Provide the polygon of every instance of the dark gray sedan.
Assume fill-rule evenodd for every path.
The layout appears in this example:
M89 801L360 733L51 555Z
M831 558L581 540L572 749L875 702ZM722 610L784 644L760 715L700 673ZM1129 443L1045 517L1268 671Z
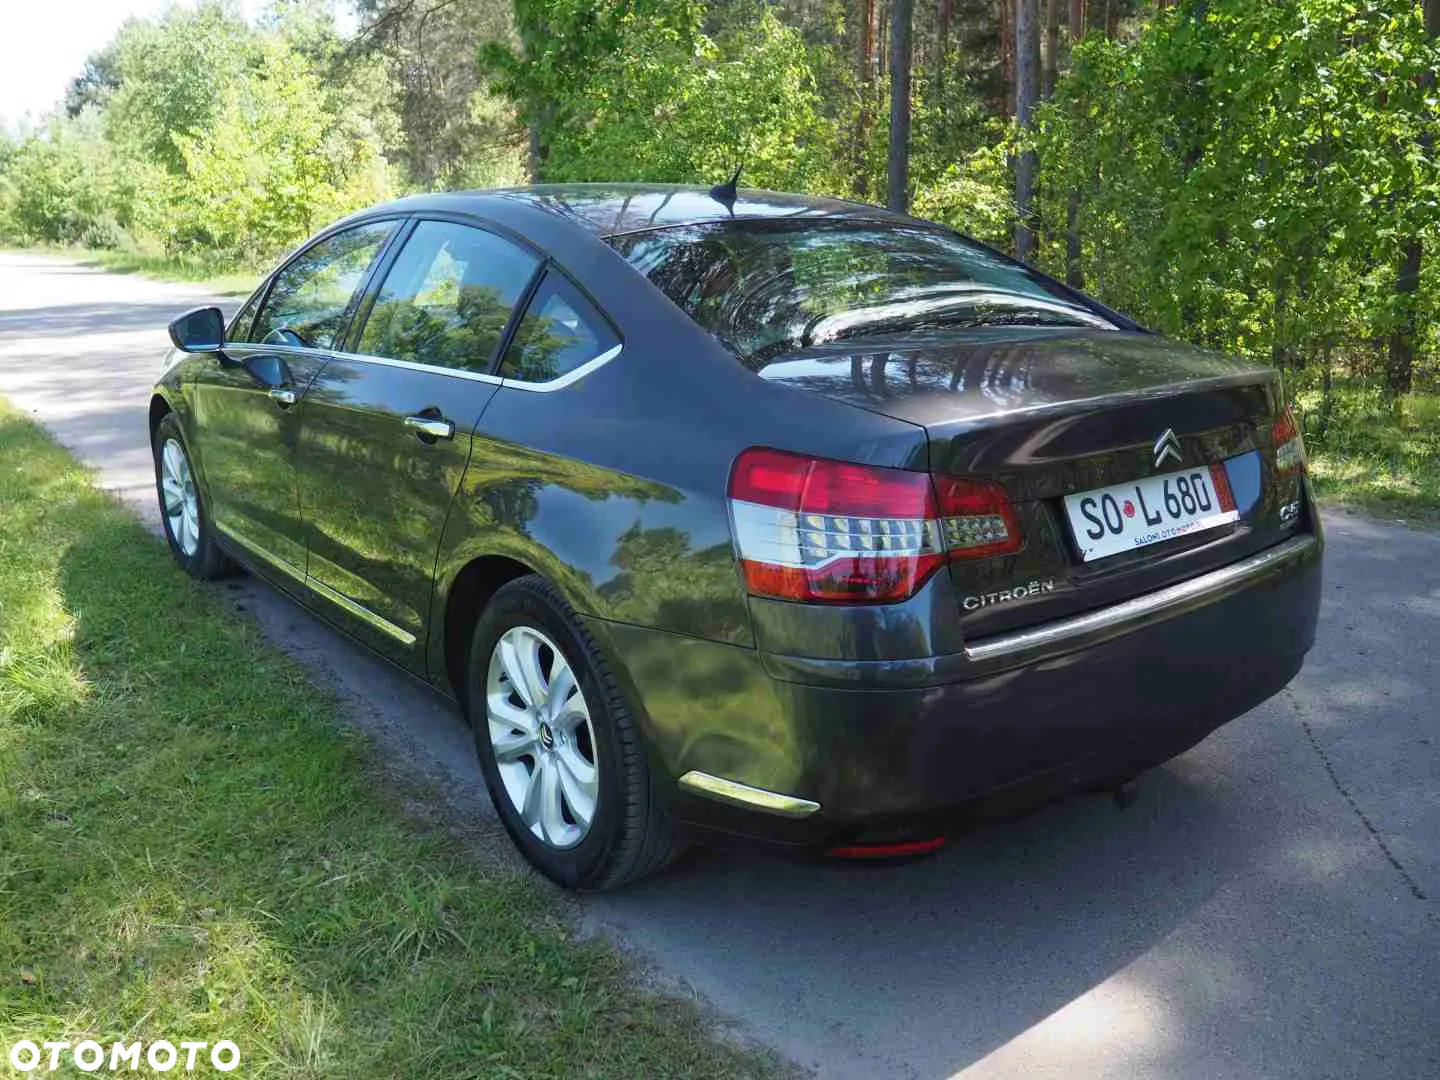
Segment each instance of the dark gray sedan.
M159 499L176 559L199 578L244 565L383 655L453 697L468 717L495 807L517 845L540 870L567 886L603 889L657 870L694 834L746 836L849 857L893 857L937 848L956 813L1120 785L1276 693L1297 673L1315 634L1323 550L1300 437L1272 371L1161 339L1070 288L942 227L858 204L759 192L607 184L414 197L355 215L322 232L274 271L226 327L213 307L182 316L150 412Z

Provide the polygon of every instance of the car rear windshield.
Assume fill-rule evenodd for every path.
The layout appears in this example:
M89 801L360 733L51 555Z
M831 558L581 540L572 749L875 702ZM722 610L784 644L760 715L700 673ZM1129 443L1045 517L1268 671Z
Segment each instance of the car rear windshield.
M641 232L612 238L614 246L674 302L752 368L758 369L781 355L845 340L998 325L1066 325L1116 329L1115 324L1046 278L944 229L871 222L786 222L741 220Z

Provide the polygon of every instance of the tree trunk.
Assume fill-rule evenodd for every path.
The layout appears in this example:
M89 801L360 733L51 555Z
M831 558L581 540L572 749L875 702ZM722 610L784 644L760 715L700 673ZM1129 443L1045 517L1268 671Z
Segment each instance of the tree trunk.
M1014 7L1016 0L999 0L1000 54L1002 81L1002 115L1007 120L1015 116L1014 83Z
M1039 58L1040 28L1038 13L1038 0L1016 0L1015 13L1015 84L1016 115L1022 139L1028 142L1033 132L1035 108L1038 102L1040 83ZM1034 149L1024 148L1018 156L1016 163L1016 210L1015 255L1022 261L1030 261L1035 255L1034 199L1037 159Z
M1413 381L1418 328L1414 302L1418 291L1423 260L1423 245L1420 237L1412 236L1403 242L1395 283L1395 291L1402 306L1400 322L1392 332L1389 341L1386 372L1388 389L1396 394L1408 393L1413 387Z
M913 0L891 0L891 102L888 165L887 204L889 209L902 213L907 212L909 207L908 178L911 108L910 92L912 52L912 14Z
M1076 187L1069 192L1067 203L1066 250L1066 282L1074 288L1083 289L1084 281L1082 240L1080 223L1082 204L1080 188ZM1085 0L1069 0L1069 29L1071 48L1084 39L1086 32L1086 9Z
M1119 0L1106 0L1104 26L1106 37L1113 40L1118 36L1119 20L1120 13L1119 8Z
M937 99L943 104L944 98L943 93L946 69L948 59L950 30L953 17L953 8L954 0L940 0L937 27L937 55L935 63L934 77Z
M1401 241L1401 252L1395 282L1395 289L1401 312L1400 319L1390 337L1387 361L1387 387L1396 394L1408 393L1413 387L1417 343L1423 332L1416 309L1424 255L1422 239L1417 235L1413 235ZM1433 40L1440 38L1440 0L1424 0L1424 23L1426 34ZM1430 158L1434 145L1434 133L1426 127L1419 138L1424 158ZM1427 97L1436 84L1436 72L1430 69L1421 75L1420 82L1423 97Z
M1071 45L1084 39L1086 29L1086 7L1085 0L1069 0L1068 27Z
M876 0L860 0L860 30L856 61L856 80L860 103L856 121L854 155L854 189L857 199L866 200L870 193L870 179L868 153L874 95L873 91L874 71L874 28L876 9Z
M1058 76L1059 30L1060 23L1059 18L1060 7L1062 0L1046 0L1045 47L1042 86L1042 95L1044 100L1049 100L1054 94Z

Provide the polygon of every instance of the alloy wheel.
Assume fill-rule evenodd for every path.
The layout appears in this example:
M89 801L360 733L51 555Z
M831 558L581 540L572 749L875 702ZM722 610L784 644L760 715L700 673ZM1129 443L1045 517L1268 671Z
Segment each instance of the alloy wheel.
M192 557L199 547L199 506L193 476L186 453L177 439L169 438L163 444L161 458L161 484L165 514L171 537L185 556Z
M574 847L586 837L595 818L599 793L599 771L589 707L572 668L560 649L543 632L523 624L504 631L491 651L486 682L486 722L498 773L509 799L528 831L556 850Z

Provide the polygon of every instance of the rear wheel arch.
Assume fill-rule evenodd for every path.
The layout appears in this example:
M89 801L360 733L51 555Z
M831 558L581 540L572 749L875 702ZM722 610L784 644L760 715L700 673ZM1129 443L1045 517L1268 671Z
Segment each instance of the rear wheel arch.
M531 567L508 556L484 555L473 559L461 568L446 593L443 628L443 655L444 673L457 699L463 704L468 682L466 668L471 635L479 616L496 592L511 580L537 572Z
M525 561L509 555L487 554L474 557L460 569L445 592L440 655L431 647L432 672L441 671L464 714L471 639L474 629L486 606L499 590L511 581L531 574L542 578L577 611L587 610L554 574L546 572L543 559ZM604 655L638 719L648 730L649 724L641 698L625 664L601 621L589 624L588 630L599 649Z

